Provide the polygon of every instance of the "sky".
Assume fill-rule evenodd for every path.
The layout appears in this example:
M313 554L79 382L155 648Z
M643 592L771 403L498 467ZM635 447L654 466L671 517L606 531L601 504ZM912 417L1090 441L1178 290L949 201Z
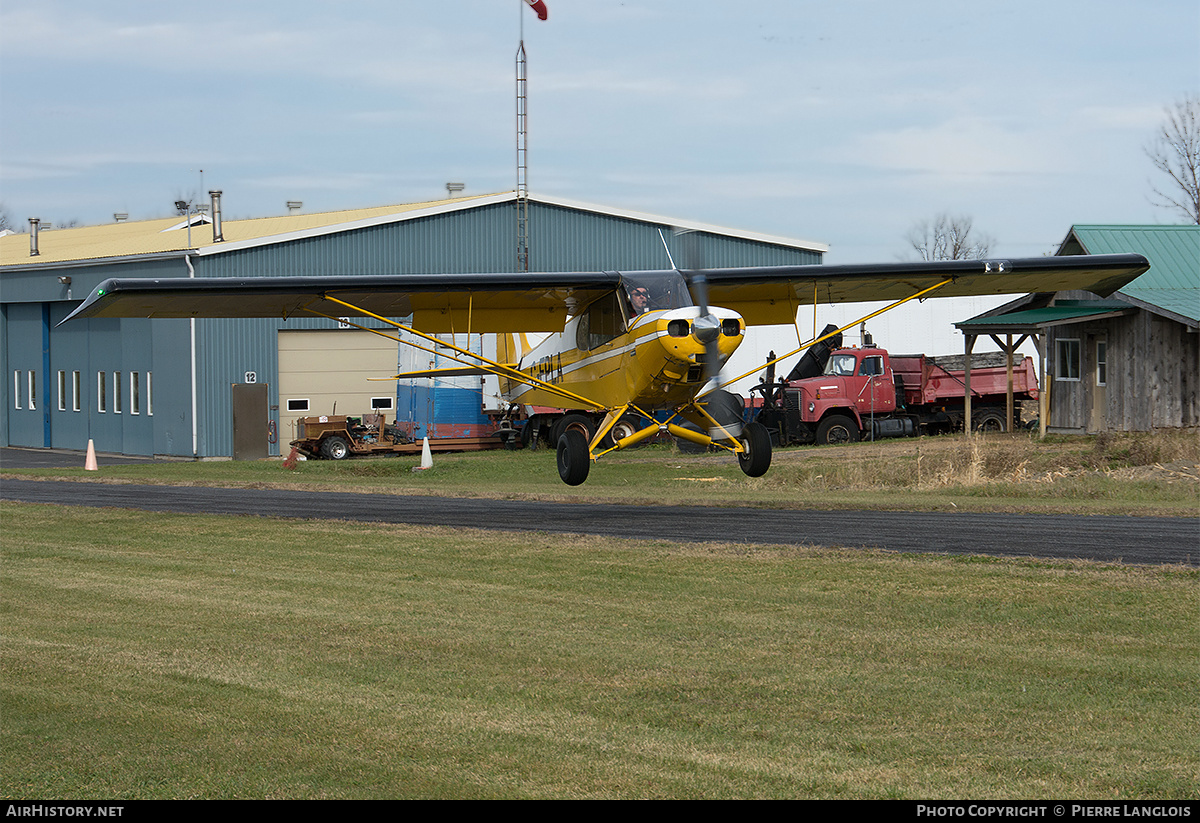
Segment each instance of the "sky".
M987 3L650 0L546 0L550 18L543 23L519 0L210 2L195 4L110 0L102 5L74 0L2 1L0 8L0 203L14 222L106 223L119 211L137 220L172 215L174 202L222 189L225 219L283 214L290 199L320 211L439 199L450 181L465 183L464 195L515 188L515 53L522 37L528 54L529 189L539 194L828 244L827 263L885 262L913 257L905 237L916 224L942 213L972 217L976 231L991 239L991 256L1016 257L1051 254L1074 223L1177 223L1179 218L1149 201L1158 175L1144 153L1169 104L1200 90L1200 4L1193 1L1048 0ZM894 350L962 345L921 336L948 323L918 315L886 329ZM951 312L964 320L982 303Z

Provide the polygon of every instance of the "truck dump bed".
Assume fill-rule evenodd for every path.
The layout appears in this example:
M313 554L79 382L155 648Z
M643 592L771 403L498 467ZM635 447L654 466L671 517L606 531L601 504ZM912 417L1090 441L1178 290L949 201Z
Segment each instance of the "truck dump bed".
M910 405L933 404L963 399L965 369L944 368L939 362L959 360L963 358L936 358L923 355L890 355L893 372L903 381L906 403ZM994 357L972 356L971 381L972 397L1004 397L1007 393L1007 370L1005 365L982 365L986 363L995 363ZM1013 392L1016 399L1038 399L1038 384L1033 358L1015 354L1013 369Z

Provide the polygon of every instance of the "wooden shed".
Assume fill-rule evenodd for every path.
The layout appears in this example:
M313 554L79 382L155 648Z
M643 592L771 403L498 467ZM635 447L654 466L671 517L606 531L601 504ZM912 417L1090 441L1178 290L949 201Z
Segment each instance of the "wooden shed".
M1145 255L1152 268L1106 300L1087 292L1033 293L978 317L954 325L970 338L975 335L1029 335L1037 339L1042 361L1045 430L1054 433L1089 433L1197 427L1200 423L1200 225L1169 226L1074 225L1058 250L1059 255L1135 252Z

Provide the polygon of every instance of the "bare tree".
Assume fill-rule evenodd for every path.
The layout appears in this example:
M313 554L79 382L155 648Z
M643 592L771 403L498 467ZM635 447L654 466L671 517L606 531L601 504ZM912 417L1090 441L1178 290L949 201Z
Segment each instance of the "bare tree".
M988 256L993 239L985 235L973 234L973 218L966 216L951 216L943 212L931 220L921 221L910 230L906 238L913 249L924 261L966 259L981 259Z
M1174 210L1185 216L1188 222L1200 224L1200 180L1197 175L1200 170L1200 95L1192 94L1177 102L1174 107L1165 109L1166 119L1145 151L1155 167L1170 178L1171 185L1167 187L1169 193L1152 187L1155 197L1150 200L1157 206Z
M0 205L0 231L16 231L16 228L13 223L7 210L1 202Z

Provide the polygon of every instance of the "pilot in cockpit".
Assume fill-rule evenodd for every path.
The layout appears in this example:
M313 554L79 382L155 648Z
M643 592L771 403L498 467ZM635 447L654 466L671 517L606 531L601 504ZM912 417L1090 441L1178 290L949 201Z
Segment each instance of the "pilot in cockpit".
M649 291L644 287L636 287L629 292L630 301L632 306L634 315L639 315L648 311L651 309Z

